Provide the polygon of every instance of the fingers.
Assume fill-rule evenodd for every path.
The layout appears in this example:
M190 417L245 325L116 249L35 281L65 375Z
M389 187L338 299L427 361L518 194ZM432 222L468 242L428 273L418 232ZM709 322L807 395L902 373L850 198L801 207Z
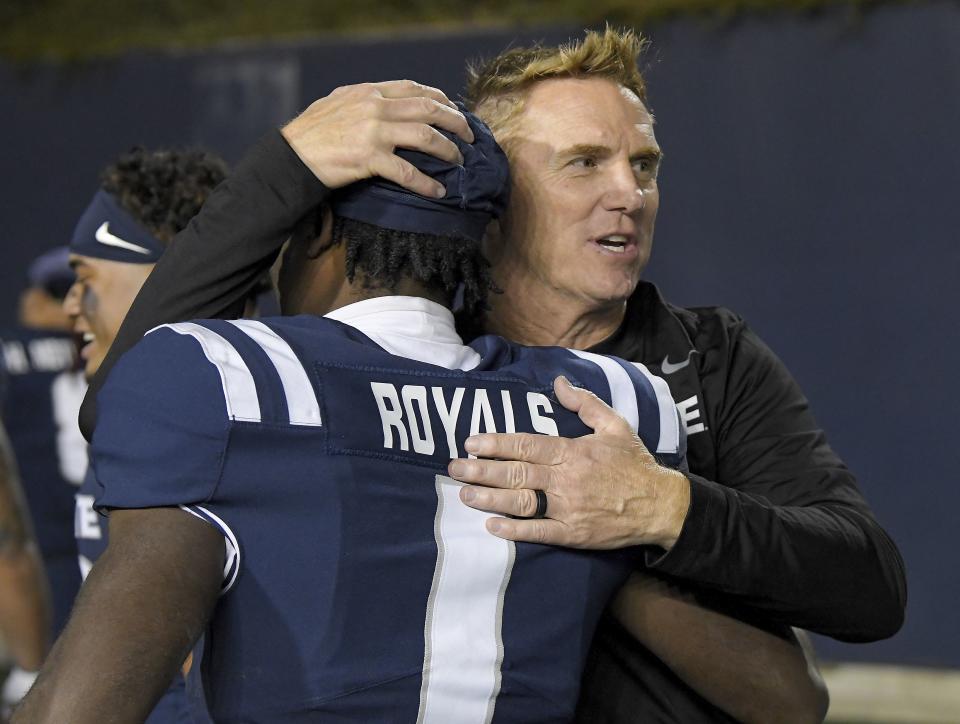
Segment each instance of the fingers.
M559 521L548 518L523 520L500 518L492 518L486 521L487 530L494 535L511 541L538 543L554 545L571 545L569 528Z
M452 164L463 165L464 159L456 144L433 127L419 123L396 123L392 129L392 139L396 147L424 152Z
M446 190L444 186L435 180L419 171L413 164L392 153L381 153L371 159L369 169L369 176L378 176L391 181L413 192L427 197L442 198L446 196Z
M522 461L535 464L550 465L562 462L565 457L564 453L568 444L566 439L528 433L487 433L470 436L465 442L465 448L468 453L480 457Z
M428 197L441 198L446 197L446 190L443 185L416 169L412 164L393 153L395 148L403 148L422 152L453 164L462 164L464 159L456 144L427 122L446 128L463 137L468 135L472 142L473 136L464 117L457 111L424 98L393 100L385 113L383 129L383 150L371 157L369 171L370 175L383 177L411 191Z
M438 127L454 133L468 143L474 143L474 135L464 115L457 109L431 99L422 97L394 99L386 98L383 109L385 119L397 122L415 122Z
M456 134L469 143L474 143L474 135L463 115L456 106L443 92L438 89L408 80L401 80L369 84L386 99L393 99L399 102L388 104L397 115L392 120L417 121L440 127Z
M386 98L405 98L423 96L453 108L457 107L441 90L410 80L392 80L369 84L378 91Z
M583 423L598 433L621 433L625 431L634 432L619 413L604 402L593 393L585 389L574 387L564 376L558 376L554 382L554 388L558 401L569 410L577 413Z
M411 164L394 153L397 147L419 151L451 163L460 164L464 160L455 143L438 130L449 131L472 143L474 136L464 116L439 90L410 81L389 81L384 83L343 86L311 104L303 113L280 130L283 136L305 165L331 190L374 176L381 176L411 191L429 197L442 198L447 194L442 185L419 171Z
M537 497L534 489L502 490L495 488L464 486L460 492L460 500L472 508L502 515L515 516L529 519L537 513ZM558 501L548 496L547 510L549 515L551 511L551 505L556 506Z
M448 472L452 478L464 482L506 489L537 488L547 490L550 485L550 471L548 467L513 461L470 459L453 459L448 465Z

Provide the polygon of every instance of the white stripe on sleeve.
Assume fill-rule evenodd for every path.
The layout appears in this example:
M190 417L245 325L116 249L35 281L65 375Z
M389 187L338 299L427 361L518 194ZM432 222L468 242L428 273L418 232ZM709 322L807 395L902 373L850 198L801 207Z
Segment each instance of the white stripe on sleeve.
M261 414L255 383L252 375L239 353L226 339L207 328L190 322L162 325L154 329L168 328L177 333L195 338L209 361L214 365L220 376L226 403L227 413L231 419L244 421L261 422Z
M277 370L283 386L289 413L289 422L294 425L321 426L321 420L319 404L313 386L303 365L287 342L266 325L261 322L253 320L231 320L231 323L246 334L263 349Z
M642 373L651 384L655 392L658 401L660 420L660 437L656 452L669 454L678 452L680 443L680 433L677 409L667 382L660 377L651 373L642 363L633 362L632 364Z
M228 525L218 516L202 506L196 505L179 505L181 509L208 523L218 529L224 537L225 549L223 576L220 595L227 593L235 583L240 567L240 548L236 537Z
M636 393L633 382L627 372L617 361L602 355L571 349L570 352L585 360L592 362L601 368L607 379L611 394L611 406L624 417L634 431L638 430L639 422L639 413Z

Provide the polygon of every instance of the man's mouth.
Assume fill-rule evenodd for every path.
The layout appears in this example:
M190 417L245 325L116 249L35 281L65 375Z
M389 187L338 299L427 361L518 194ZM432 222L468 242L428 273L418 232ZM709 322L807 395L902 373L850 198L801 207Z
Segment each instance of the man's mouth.
M96 341L96 338L94 334L90 332L84 332L82 335L82 345L80 349L80 355L82 359L87 359L93 345Z
M617 254L625 254L627 250L635 246L634 240L629 236L621 234L613 234L595 239L596 244L605 250Z

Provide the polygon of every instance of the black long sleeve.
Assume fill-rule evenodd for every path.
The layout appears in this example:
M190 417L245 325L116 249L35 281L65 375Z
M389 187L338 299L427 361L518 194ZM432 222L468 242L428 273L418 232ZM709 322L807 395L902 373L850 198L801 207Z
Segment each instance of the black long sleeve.
M648 553L648 565L659 573L679 579L728 605L732 615L799 627L848 641L868 641L892 636L902 624L906 598L904 565L895 545L876 520L854 478L830 446L810 410L808 402L786 367L737 314L718 307L679 308L665 302L654 285L642 281L628 302L627 315L615 334L591 350L641 362L662 375L686 420L692 503L680 536L668 554Z
M705 352L701 372L706 414L715 448L712 470L702 471L692 461L691 488L692 500L689 515L674 549L653 564L659 571L732 596L738 604L763 614L768 619L849 641L869 641L892 636L902 625L906 596L904 566L895 545L875 519L850 472L828 444L795 380L771 350L733 314L725 325L725 359Z
M648 554L650 568L695 591L702 603L759 626L793 625L848 641L869 641L893 635L902 623L906 597L905 571L898 550L871 513L852 475L828 444L801 391L786 368L737 315L719 307L684 309L667 304L653 285L642 282L628 303L627 317L616 334L592 350L641 362L662 374L687 421L691 503L681 535L667 554ZM585 672L578 722L612 724L639 721L699 723L725 721L729 718L693 691L650 652L608 618L601 622Z
M252 148L228 178L209 197L200 212L172 242L150 275L131 307L106 357L91 381L80 411L80 428L87 439L91 439L96 417L96 395L117 359L151 329L161 324L200 318L234 318L240 315L249 292L263 273L270 267L295 224L311 209L325 200L330 192L300 160L278 131L272 131Z

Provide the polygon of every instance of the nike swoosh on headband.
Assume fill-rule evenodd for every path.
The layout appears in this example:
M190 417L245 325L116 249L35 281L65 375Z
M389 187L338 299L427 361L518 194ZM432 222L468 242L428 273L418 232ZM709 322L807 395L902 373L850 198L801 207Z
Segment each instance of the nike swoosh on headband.
M147 255L152 254L151 250L145 248L122 239L109 232L109 221L104 221L98 228L95 233L96 240L104 245L116 247Z

